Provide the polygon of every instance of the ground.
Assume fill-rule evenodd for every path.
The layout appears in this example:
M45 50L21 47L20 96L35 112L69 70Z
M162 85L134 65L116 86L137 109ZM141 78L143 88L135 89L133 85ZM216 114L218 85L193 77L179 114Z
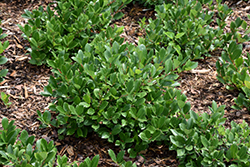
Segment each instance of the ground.
M30 1L20 0L9 0L0 2L0 20L2 20L1 26L6 34L8 34L9 46L3 55L7 57L9 61L0 67L0 69L7 68L9 71L4 81L0 85L0 92L4 92L10 96L11 105L7 107L0 100L0 122L3 117L7 117L10 120L15 120L15 125L22 130L27 130L30 135L35 135L37 139L44 138L48 141L54 140L58 150L58 154L62 155L66 154L69 158L71 162L75 160L82 161L89 156L91 159L95 154L100 154L100 159L99 166L116 166L110 158L107 151L110 147L117 153L120 149L93 134L89 134L87 138L81 138L67 137L63 140L59 140L55 129L39 129L40 122L37 119L37 110L44 111L48 109L48 105L53 99L39 95L43 90L44 86L48 84L48 80L51 73L49 68L45 66L35 66L28 63L30 57L26 49L30 45L23 39L21 31L16 24L24 25L27 21L20 15L24 13L24 9L31 10L37 8L41 5L45 6L53 0L34 0ZM227 119L226 126L230 127L230 122L233 121L240 123L244 120L250 124L250 117L249 112L245 109L235 111L231 107L234 103L233 99L237 97L239 92L227 90L224 85L219 82L216 78L216 69L215 64L219 56L213 53L212 57L206 58L200 61L198 66L195 70L181 73L179 81L182 86L178 87L187 97L192 106L192 110L198 113L206 112L210 112L208 106L211 106L213 100L220 105L226 105L225 116ZM126 156L124 160L131 160L139 166L178 166L178 162L175 152L169 151L167 146L161 145L158 146L154 143L139 156L133 159ZM144 17L154 17L154 11L150 10L144 12L142 9L146 7L135 5L131 5L122 10L126 15L120 20L113 23L125 27L125 31L122 35L126 41L136 44L138 39L142 32L139 31L139 26L138 21ZM235 20L238 17L243 18L250 26L250 20L246 17L250 12L250 2L229 0L224 2L233 9L234 13L227 20L229 26L231 20ZM247 42L244 45L244 53L246 53L250 47Z

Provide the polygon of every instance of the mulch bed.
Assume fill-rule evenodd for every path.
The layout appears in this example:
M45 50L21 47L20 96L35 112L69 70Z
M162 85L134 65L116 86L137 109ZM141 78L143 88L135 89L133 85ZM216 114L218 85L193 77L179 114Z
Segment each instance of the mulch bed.
M95 134L90 134L85 138L76 138L72 136L66 137L59 141L56 129L39 129L40 122L37 119L36 111L39 110L42 112L48 109L48 104L52 102L52 98L40 96L40 94L48 83L49 76L52 74L49 67L44 66L35 66L28 63L30 58L26 49L30 44L22 38L22 33L16 24L24 25L27 21L21 17L25 9L31 10L37 8L41 5L45 6L52 0L35 0L27 1L23 0L13 1L0 2L0 20L2 20L1 27L8 36L5 40L9 40L10 44L8 48L3 54L9 61L4 65L0 67L0 69L10 69L5 80L0 85L0 92L4 92L9 95L11 104L8 109L0 100L0 121L4 116L11 120L15 120L15 125L22 130L27 130L30 135L35 135L37 139L43 138L49 141L54 140L58 150L58 154L62 155L66 154L71 162L75 160L82 162L86 157L92 157L99 154L100 158L99 166L118 166L113 163L108 154L108 149L112 149L118 154L119 148L110 143L100 138ZM187 97L192 106L192 110L198 113L206 112L210 113L208 106L211 106L213 100L220 105L226 105L225 113L225 117L228 118L226 122L226 126L230 127L230 122L233 121L240 123L244 120L250 124L250 115L246 109L236 111L230 107L234 104L233 98L237 97L239 92L227 90L224 85L219 82L216 78L216 69L215 64L219 56L215 54L211 57L199 61L199 65L195 70L181 73L178 81L182 84L179 88ZM145 8L137 4L131 5L123 9L125 16L120 20L113 23L119 26L124 26L124 32L121 36L127 41L137 45L138 38L145 33L140 31L139 22L143 17L155 19L155 12L152 10L142 10ZM178 166L178 162L175 152L169 150L167 146L154 144L153 142L147 150L143 151L140 155L133 159L129 158L127 154L124 160L131 160L139 166L146 166L150 167L161 166ZM230 25L230 21L240 17L246 21L250 26L250 21L247 17L247 14L250 14L250 2L229 0L224 2L229 5L234 11L233 15L228 20L228 26ZM244 45L244 53L248 52L249 46L246 42Z

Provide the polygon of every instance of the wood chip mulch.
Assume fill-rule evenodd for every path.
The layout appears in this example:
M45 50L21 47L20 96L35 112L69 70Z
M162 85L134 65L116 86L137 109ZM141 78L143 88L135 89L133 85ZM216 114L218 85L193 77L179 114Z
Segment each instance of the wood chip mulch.
M6 80L0 83L0 92L4 92L9 95L11 104L8 109L0 100L0 122L3 117L7 117L10 120L15 120L15 125L22 130L27 130L30 135L35 135L37 139L43 138L49 141L54 140L58 150L58 154L61 155L67 154L71 163L75 160L82 162L87 157L92 158L99 153L100 157L99 166L118 166L113 163L108 154L108 149L112 149L118 154L119 148L94 134L90 134L85 138L64 137L64 140L59 140L56 129L39 129L40 122L37 119L36 111L39 110L42 112L48 109L48 104L52 102L52 98L40 96L40 94L48 83L49 76L53 73L50 72L51 69L45 66L35 66L28 63L30 57L26 50L29 44L21 35L22 33L16 24L24 25L28 21L21 17L25 9L31 10L36 9L41 5L45 6L53 0L32 0L28 1L22 0L7 0L0 3L0 20L2 20L1 27L8 36L5 40L9 40L10 44L8 48L3 54L9 61L4 65L0 66L0 69L9 69ZM211 57L199 61L199 66L194 70L187 72L180 73L180 81L181 85L179 88L187 97L192 106L192 110L198 113L209 112L208 106L211 106L213 100L220 105L226 105L225 116L227 118L226 126L230 127L230 121L235 121L239 123L244 120L250 123L250 116L247 110L243 109L239 111L234 110L230 107L234 104L233 98L237 97L239 92L227 90L224 85L219 82L216 78L216 69L215 64L219 56L215 54ZM120 20L113 23L119 26L124 26L124 32L121 36L127 41L137 45L139 37L146 35L140 29L138 22L144 17L154 19L155 12L152 10L145 10L145 7L134 4L123 9L125 16ZM139 166L143 167L170 166L174 167L179 165L175 152L169 150L166 146L153 143L149 148L133 159L129 158L127 154L124 160L131 160ZM227 20L230 26L230 21L240 17L246 21L250 26L250 20L246 17L250 12L250 2L229 0L225 2L234 10L234 14ZM244 53L248 52L248 44L250 50L250 45L246 42Z

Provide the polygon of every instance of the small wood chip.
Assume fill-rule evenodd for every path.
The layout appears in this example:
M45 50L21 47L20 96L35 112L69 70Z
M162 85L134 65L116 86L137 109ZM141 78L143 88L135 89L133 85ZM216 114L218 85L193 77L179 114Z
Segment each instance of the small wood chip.
M26 85L24 85L24 96L27 100L28 96L28 93Z
M210 69L206 69L202 70L190 70L191 73L209 73L210 71Z
M68 154L71 156L74 156L74 150L73 146L69 145L66 149Z

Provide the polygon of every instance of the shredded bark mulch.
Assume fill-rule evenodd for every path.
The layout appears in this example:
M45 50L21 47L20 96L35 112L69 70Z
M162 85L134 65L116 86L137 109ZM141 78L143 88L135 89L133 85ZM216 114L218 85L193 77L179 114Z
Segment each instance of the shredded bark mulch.
M30 56L25 49L30 45L27 41L23 39L21 31L16 24L24 25L28 21L21 17L25 9L29 10L36 9L43 4L44 7L53 0L31 0L29 1L21 0L6 1L0 2L0 20L2 20L1 27L8 36L5 40L9 40L10 44L6 51L2 54L10 60L6 64L1 66L0 69L10 69L5 80L0 85L0 92L4 92L9 95L11 104L8 108L0 100L0 122L3 117L7 117L10 120L15 120L15 125L22 130L27 130L30 135L36 135L36 140L43 138L49 141L54 140L59 155L67 154L71 163L76 160L81 162L87 157L92 158L99 153L100 157L99 166L117 166L110 158L108 154L108 149L112 149L118 154L119 148L110 143L100 138L95 134L90 134L85 138L76 138L72 136L65 137L63 140L59 140L56 129L39 129L40 122L37 119L37 110L42 112L48 109L48 104L52 102L52 98L40 96L40 94L48 83L49 76L52 74L49 67L44 66L35 66L28 63ZM206 112L210 113L208 106L211 106L213 100L220 105L226 105L225 116L227 119L226 126L230 128L230 122L233 121L240 123L244 120L250 124L250 117L249 112L245 109L240 110L235 110L230 107L235 104L233 99L237 97L240 92L227 90L216 78L216 69L215 64L218 59L218 55L214 54L213 56L200 61L198 66L195 70L181 73L179 78L181 85L179 88L187 97L192 106L192 110L198 113ZM139 37L145 35L138 23L143 17L155 19L155 12L152 10L145 10L146 8L137 4L132 4L122 10L125 15L122 19L113 23L119 26L124 26L124 32L121 36L127 41L137 45ZM151 167L162 166L170 166L174 167L179 165L175 151L170 151L167 146L154 143L133 160L126 155L124 160L131 160L139 166ZM228 25L225 31L229 31L230 22L238 17L244 19L250 26L250 21L247 17L250 12L250 2L229 0L224 2L235 11L232 16L227 19ZM244 43L244 53L248 52L250 48L250 44Z

